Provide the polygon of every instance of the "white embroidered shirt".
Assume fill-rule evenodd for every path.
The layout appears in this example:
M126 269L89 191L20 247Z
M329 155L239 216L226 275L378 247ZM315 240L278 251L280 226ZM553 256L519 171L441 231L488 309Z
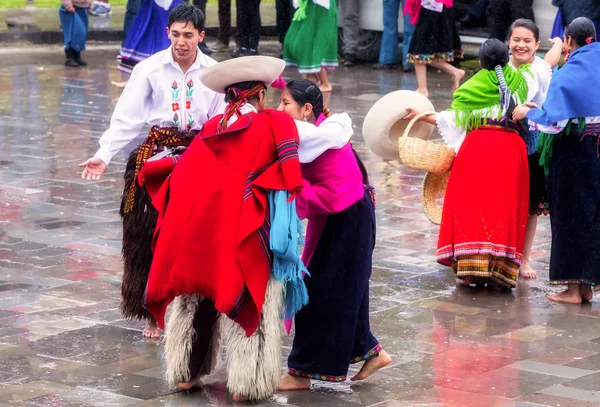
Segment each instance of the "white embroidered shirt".
M118 101L111 119L110 127L99 140L100 148L95 155L108 165L113 156L138 136L145 126L177 127L181 130L200 130L207 121L214 116L223 112L225 106L224 95L210 90L201 83L200 74L208 67L217 63L217 62L198 51L195 61L185 74L174 60L171 46L167 50L159 52L136 65L126 86Z

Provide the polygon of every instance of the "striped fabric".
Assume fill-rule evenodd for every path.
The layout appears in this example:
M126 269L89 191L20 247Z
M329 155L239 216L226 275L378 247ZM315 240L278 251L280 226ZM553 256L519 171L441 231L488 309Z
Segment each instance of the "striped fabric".
M298 154L298 148L299 142L295 139L289 139L281 142L277 145L277 153L279 158L279 162L282 164L287 161L291 159L299 159Z
M488 255L471 255L469 256L459 256L454 265L455 271L458 278L474 277L485 278L489 279L507 288L515 288L519 269L519 265L512 260L500 257Z

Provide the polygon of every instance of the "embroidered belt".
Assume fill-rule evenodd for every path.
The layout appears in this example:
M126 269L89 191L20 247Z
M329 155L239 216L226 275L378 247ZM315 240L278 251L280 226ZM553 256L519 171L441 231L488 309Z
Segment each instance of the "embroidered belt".
M144 142L140 145L136 159L136 163L134 175L134 181L130 186L124 207L124 213L130 212L133 207L135 195L135 180L144 163L152 156L169 147L185 146L189 146L193 139L198 133L198 131L185 132L180 130L176 127L169 128L157 126L153 126L150 130L148 135Z
M507 122L503 121L499 121L487 119L487 121L475 130L481 129L485 129L503 131L514 132L520 135L520 129L519 125L515 122L511 120Z

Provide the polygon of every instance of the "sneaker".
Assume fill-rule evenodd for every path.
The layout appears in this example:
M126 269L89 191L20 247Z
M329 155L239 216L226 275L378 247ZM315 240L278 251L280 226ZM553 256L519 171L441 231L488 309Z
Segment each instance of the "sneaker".
M112 12L111 5L108 3L99 2L95 2L89 14L100 17L104 17L110 15Z
M357 59L355 54L346 53L345 55L344 53L344 66L347 67L351 67L355 65L357 60Z
M210 56L212 53L212 52L208 47L204 41L200 43L199 44L199 48L204 55Z
M213 52L224 52L229 51L229 45L223 43L219 41L217 41L211 48Z
M251 56L258 55L258 53L256 49L250 49L243 47L241 47L232 54L233 59L234 58L247 56Z
M397 64L386 64L378 63L372 66L373 71L374 70L394 70L399 68L399 65Z

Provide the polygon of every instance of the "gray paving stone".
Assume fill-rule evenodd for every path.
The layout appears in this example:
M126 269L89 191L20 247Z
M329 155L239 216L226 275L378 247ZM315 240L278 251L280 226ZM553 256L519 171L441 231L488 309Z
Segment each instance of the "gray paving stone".
M582 377L593 373L593 371L565 366L524 360L508 366L515 369L528 371L553 376L555 376L573 379Z

